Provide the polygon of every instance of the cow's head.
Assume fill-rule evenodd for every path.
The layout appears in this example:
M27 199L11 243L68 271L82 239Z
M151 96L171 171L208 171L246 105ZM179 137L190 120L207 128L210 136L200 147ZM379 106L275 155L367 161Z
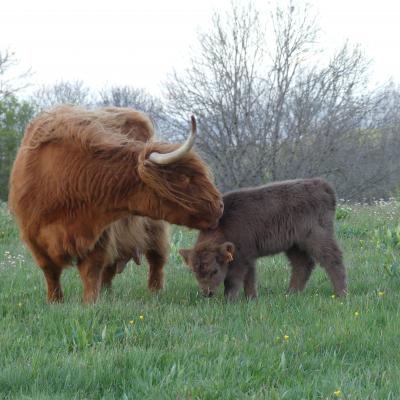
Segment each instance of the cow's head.
M234 260L235 252L235 247L233 243L229 242L225 242L221 244L216 244L211 241L198 244L194 249L180 249L179 253L187 265L192 271L196 278L202 293L204 296L208 297L212 296L219 285L223 282L227 275L230 263Z
M223 213L223 206L221 194L213 184L211 174L206 165L192 149L196 133L196 119L192 116L192 127L190 135L183 145L174 145L163 143L147 143L138 160L138 171L141 179L150 194L149 205L158 209L152 211L153 217L160 218L172 223L198 229L206 229L215 226Z

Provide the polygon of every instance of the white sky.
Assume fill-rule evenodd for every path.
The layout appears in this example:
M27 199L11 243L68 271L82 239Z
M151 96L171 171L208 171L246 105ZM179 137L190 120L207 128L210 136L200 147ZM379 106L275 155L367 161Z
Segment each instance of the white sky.
M150 93L159 94L160 84L174 68L181 68L186 64L190 46L196 43L196 32L208 26L213 11L227 9L230 0L63 0L0 0L0 49L11 49L20 61L20 69L31 68L35 74L31 79L33 84L53 83L58 80L81 80L91 88L100 88L106 85L123 84L146 88ZM390 78L400 83L400 0L309 0L319 15L318 22L324 33L324 46L330 49L337 48L347 38L353 43L360 43L368 57L373 59L374 78L382 82ZM260 9L266 9L271 2L257 0Z

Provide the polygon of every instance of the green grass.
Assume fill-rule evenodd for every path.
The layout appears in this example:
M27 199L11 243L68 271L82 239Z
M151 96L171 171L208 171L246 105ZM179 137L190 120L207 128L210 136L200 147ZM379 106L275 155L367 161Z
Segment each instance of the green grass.
M4 206L0 208L0 399L7 399L330 399L400 399L400 278L396 268L400 253L396 234L400 219L400 204L393 203L371 206L346 206L351 209L338 213L337 230L348 268L350 294L346 299L332 298L332 289L323 271L319 267L302 295L285 296L289 273L286 260L281 256L260 260L258 265L260 297L258 301L248 302L244 299L232 304L225 302L221 290L215 298L205 299L198 295L195 280L183 265L177 253L179 247L191 246L196 233L180 229L173 229L171 257L166 269L166 288L159 296L149 293L146 286L147 271L145 266L131 265L115 279L113 292L103 296L97 304L85 307L81 302L81 285L76 268L68 269L63 276L65 303L58 305L46 305L44 278L19 240L17 231Z

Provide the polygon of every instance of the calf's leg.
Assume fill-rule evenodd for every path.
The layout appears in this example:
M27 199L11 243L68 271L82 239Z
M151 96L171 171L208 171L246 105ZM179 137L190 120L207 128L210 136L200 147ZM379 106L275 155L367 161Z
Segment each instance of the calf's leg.
M342 253L335 240L330 234L322 234L314 238L307 243L308 251L315 259L324 268L332 283L336 296L342 296L347 294L346 270L342 258Z
M241 288L244 284L248 287L244 289L247 297L247 290L250 296L250 293L254 294L255 289L255 268L253 272L249 272L254 266L254 262L240 259L236 259L228 266L229 270L224 282L224 293L225 297L229 300L236 300L239 294ZM246 282L247 277L247 284Z
M257 292L256 273L255 265L254 264L250 267L249 267L247 272L244 278L244 287L245 295L247 299L253 299L257 298L258 294Z
M288 291L289 293L293 293L302 291L305 287L308 281L315 266L315 263L312 257L304 251L300 250L297 246L294 246L285 253L290 262L292 268L290 281Z
M227 299L231 301L236 300L238 297L241 286L242 288L243 281L242 279L234 278L226 278L224 282L224 294Z

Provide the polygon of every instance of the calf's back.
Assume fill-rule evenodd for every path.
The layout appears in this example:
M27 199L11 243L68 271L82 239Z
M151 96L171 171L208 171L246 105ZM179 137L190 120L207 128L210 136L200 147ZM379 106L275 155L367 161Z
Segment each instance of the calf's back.
M226 193L223 198L224 202L224 213L216 231L204 231L199 234L198 243L212 239L230 241L234 243L238 254L252 258L274 254L288 249L295 244L300 244L303 239L319 230L333 232L333 220L335 209L335 195L333 189L325 180L319 179L303 179L273 183L259 187L242 189Z

